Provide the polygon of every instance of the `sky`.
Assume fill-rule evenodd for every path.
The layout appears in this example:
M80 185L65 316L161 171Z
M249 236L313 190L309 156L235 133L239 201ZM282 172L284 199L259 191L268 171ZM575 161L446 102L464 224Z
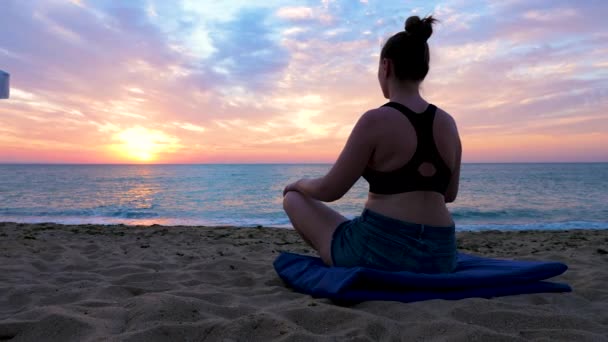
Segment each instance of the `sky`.
M10 73L11 99L0 100L0 163L289 163L334 162L359 116L385 103L376 76L381 45L393 34L402 30L407 16L433 14L439 21L429 42L431 58L430 73L420 87L423 97L454 116L463 142L463 162L608 162L608 1L516 0L491 1L463 0L432 1L354 0L251 1L179 0L0 0L0 69Z

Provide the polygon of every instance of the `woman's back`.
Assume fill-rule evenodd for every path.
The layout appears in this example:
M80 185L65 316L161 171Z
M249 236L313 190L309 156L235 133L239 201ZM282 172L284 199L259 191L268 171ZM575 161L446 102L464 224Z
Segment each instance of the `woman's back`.
M461 146L459 136L453 118L443 110L437 108L432 125L433 139L440 159L449 170L450 183L456 182L456 184L449 184L446 195L433 191L413 191L391 194L377 194L370 191L366 207L381 214L404 221L435 226L453 227L454 223L445 203L456 195L460 164ZM369 169L383 173L394 171L399 169L410 162L418 147L418 139L414 126L407 116L394 108L388 107L382 107L374 111L380 123L373 128L382 132L377 135L377 143L371 159L368 164ZM419 116L433 114L426 112L429 104L419 98L412 101L405 100L401 103L411 110L413 115ZM422 177L430 177L436 175L440 170L441 165L435 165L429 162L423 162L416 170Z
M427 41L431 35L434 18L413 16L407 19L404 31L396 33L383 45L378 66L378 81L383 94L390 102L379 108L368 111L359 118L337 160L325 176L315 179L302 179L285 187L284 208L295 228L307 242L314 246L327 264L344 267L363 266L382 269L432 273L449 272L454 269L456 261L456 243L454 223L445 203L455 200L460 170L461 147L455 122L449 114L429 104L420 96L419 87L429 71L429 53ZM321 203L334 201L342 197L362 175L369 182L370 192L366 206L361 215L350 220Z

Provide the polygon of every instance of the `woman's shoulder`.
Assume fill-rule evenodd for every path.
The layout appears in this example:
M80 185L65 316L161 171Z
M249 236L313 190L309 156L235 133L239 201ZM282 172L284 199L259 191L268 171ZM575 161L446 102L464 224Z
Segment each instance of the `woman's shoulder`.
M373 108L368 110L362 114L360 120L364 120L366 122L370 124L377 124L386 123L386 120L395 117L395 109L386 106L382 106L377 108Z
M377 126L382 123L387 116L387 110L383 106L378 108L373 108L366 111L361 115L358 121L358 124L370 127Z
M449 113L443 109L435 105L436 109L435 120L437 125L447 128L452 129L456 129L456 121L454 117Z
M395 116L395 111L392 107L382 106L383 107L373 108L368 110L361 115L356 125L372 129L376 128L382 131L388 125L392 125L396 123L399 116ZM435 118L435 127L438 127L443 130L445 129L457 131L456 121L452 115L440 107L432 105L436 107Z

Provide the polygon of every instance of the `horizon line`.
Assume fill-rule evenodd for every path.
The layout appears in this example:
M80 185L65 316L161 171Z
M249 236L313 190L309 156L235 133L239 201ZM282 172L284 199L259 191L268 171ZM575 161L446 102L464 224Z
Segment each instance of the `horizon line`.
M56 163L40 162L0 162L0 165L92 165L90 166L99 165L134 166L174 165L328 165L335 164L332 162L234 162L184 163L82 163L60 162ZM460 164L540 164L597 164L608 163L608 161L510 161L508 162L463 162Z

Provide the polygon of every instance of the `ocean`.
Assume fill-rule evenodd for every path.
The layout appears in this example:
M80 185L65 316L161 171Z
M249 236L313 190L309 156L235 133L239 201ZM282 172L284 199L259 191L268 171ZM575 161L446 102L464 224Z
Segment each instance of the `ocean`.
M175 165L23 165L1 164L0 169L0 221L27 223L50 222L69 224L141 224L226 226L254 226L292 227L282 208L282 191L285 185L300 178L323 176L329 169L331 164L221 164ZM448 206L454 217L458 230L488 230L608 228L608 163L515 163L511 164L462 164L459 198ZM350 218L361 214L369 185L361 178L343 198L328 205Z

